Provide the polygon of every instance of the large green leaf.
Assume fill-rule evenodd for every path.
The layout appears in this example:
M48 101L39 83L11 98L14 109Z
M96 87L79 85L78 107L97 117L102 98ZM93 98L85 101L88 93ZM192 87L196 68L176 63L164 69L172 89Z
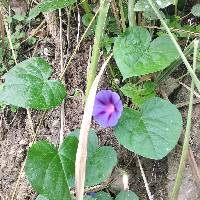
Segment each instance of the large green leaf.
M48 80L52 72L52 69L48 63L43 59L38 57L34 57L26 60L18 64L11 69L5 76L5 81L4 88L0 92L0 101L4 101L5 103L20 107L27 108L42 109L46 109L53 108L61 104L66 94L65 88L61 82L56 80Z
M39 196L40 199L45 197L49 200L62 200L71 199L70 192L69 193L68 183L67 179L74 174L74 168L75 158L75 153L78 145L78 141L76 137L67 137L64 142L59 152L56 149L53 145L45 141L40 141L32 145L28 152L28 156L26 162L25 171L29 181L34 189L42 196Z
M108 146L103 146L105 147L99 147L92 156L87 162L86 175L86 184L87 186L91 186L96 185L104 181L110 177L108 176L110 176L114 166L117 164L117 156L116 152L113 148Z
M86 176L85 185L87 186L91 186L99 184L104 181L110 176L114 166L117 164L117 154L113 147L107 146L99 147L98 143L98 139L94 131L95 130L90 130L89 134L88 143L88 156L86 170ZM69 135L75 136L78 138L80 130L78 129L73 132Z
M129 28L116 39L114 45L114 57L116 61L118 67L123 76L124 79L134 76L138 76L147 74L159 71L164 69L170 65L179 55L173 44L170 39L167 35L163 35L157 38L151 42L151 38L150 34L147 29L140 27L137 26Z
M130 150L141 156L153 159L161 159L165 156L174 148L177 143L181 133L182 127L182 119L181 115L176 106L165 100L156 97L145 101L140 111L136 111L129 108L125 108L121 117L115 129L115 134L119 141L121 145Z
M75 174L75 166L76 154L78 143L78 141L76 137L71 136L66 138L65 138L59 150L58 154L61 160L63 168L68 179L73 178Z
M30 11L29 15L28 20L30 20L37 16L38 15L40 14L38 13L44 12L48 12L53 11L60 8L65 8L63 7L69 6L76 2L76 0L42 0L42 2L38 4Z
M123 191L119 193L115 199L116 200L139 200L138 196L133 192L131 191Z
M94 154L96 150L99 146L98 142L98 138L95 131L92 129L90 129L89 131L88 144L88 148L87 146L88 150L87 148L88 155L87 155L89 159L93 154ZM74 136L78 139L79 138L80 130L81 129L77 129L75 130L69 134L71 135L69 136Z

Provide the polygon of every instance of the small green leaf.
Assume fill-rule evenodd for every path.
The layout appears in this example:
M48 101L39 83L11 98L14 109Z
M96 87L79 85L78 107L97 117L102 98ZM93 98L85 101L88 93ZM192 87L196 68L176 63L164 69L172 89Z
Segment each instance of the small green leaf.
M42 0L42 2L38 4L30 11L29 15L28 20L30 20L34 18L42 12L48 12L53 11L60 8L65 8L63 7L69 6L75 3L77 1L75 0Z
M125 108L121 117L115 129L115 134L119 141L121 145L137 154L147 158L156 159L156 160L161 159L165 156L174 148L177 143L181 133L182 127L182 119L181 115L176 106L165 100L156 97L146 101L142 106L141 111L136 111L129 108Z
M194 16L199 17L200 17L200 4L197 4L193 6L191 12Z
M133 192L131 191L123 191L119 193L115 199L116 200L139 200L138 196Z
M83 15L82 20L83 25L87 27L88 25L89 27L89 25L92 20L94 16L95 15L91 13L87 13Z
M31 36L33 37L29 37L27 40L27 41L29 45L34 45L36 43L37 39L38 38Z
M102 39L102 47L104 47L105 48L107 53L109 53L111 51L113 43L114 43L115 38L113 37L109 38L111 37L107 37L109 36L105 34L103 38Z
M61 104L63 100L66 95L65 87L60 81L54 80L48 80L52 72L52 69L48 63L44 59L34 57L36 58L31 58L24 61L18 64L11 69L5 76L5 84L3 90L0 91L0 101L4 101L5 103L13 105L18 107L38 109L48 109L53 108Z
M137 86L131 83L128 83L124 85L124 86L120 88L124 95L132 99L133 103L137 105L141 105L146 100L155 96L155 84L152 82L146 82L142 85Z
M72 199L69 190L68 183L67 179L69 175L75 169L71 169L71 163L74 163L74 155L71 155L77 147L78 141L75 137L67 137L65 140L59 153L58 152L53 145L45 141L40 141L32 145L28 152L28 156L26 162L25 169L26 175L33 188L40 194L45 197L49 200L58 200Z
M116 61L118 67L123 76L124 79L134 76L138 76L147 74L159 71L164 69L170 65L179 55L173 44L170 39L167 35L163 35L157 38L151 42L151 38L150 34L147 29L140 27L136 27L129 28L115 40L114 47L114 57Z

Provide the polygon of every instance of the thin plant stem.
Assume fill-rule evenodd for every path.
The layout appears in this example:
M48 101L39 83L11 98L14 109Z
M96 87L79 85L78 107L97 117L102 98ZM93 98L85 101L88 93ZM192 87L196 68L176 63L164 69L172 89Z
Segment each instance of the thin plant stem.
M135 13L134 9L135 5L135 0L128 0L128 12L129 26L132 27L136 24L135 19Z
M154 0L148 0L149 3L160 20L162 24L166 30L170 38L174 44L174 45L179 53L188 71L194 82L194 83L200 93L200 82L197 77L191 66L188 61L186 57L181 49L181 48L177 42L175 38L171 32L169 28L165 22L159 11L155 5L153 1Z
M145 186L149 200L153 200L153 197L150 191L148 183L143 169L142 165L138 156L137 157L139 166L141 173Z
M178 197L179 192L181 184L183 179L185 168L186 163L188 156L189 149L190 131L191 127L192 111L193 105L194 87L194 82L192 78L191 88L190 99L189 103L189 107L188 111L186 128L184 140L181 157L179 166L178 171L176 177L175 183L171 194L169 199L172 200L176 200ZM195 72L196 66L196 61L198 45L198 40L194 41L194 49L193 64L193 68Z
M122 1L123 0L119 0L120 13L121 19L121 23L123 31L124 33L126 29L126 27L125 20L126 22L124 12Z
M200 33L196 32L194 32L182 29L174 28L169 28L171 32L177 32L189 34L195 37L200 37ZM163 27L159 27L154 25L148 26L150 25L146 25L143 27L150 29L155 29L162 30L166 28Z
M8 39L10 47L12 54L15 64L17 64L16 54L15 54L13 45L11 39L11 33L9 28L8 25L4 19L4 21L5 27Z
M101 44L102 38L104 31L107 15L110 4L110 1L108 0L101 0L101 8L99 14L97 23L96 27L94 43L92 53L91 62L89 66L87 77L86 97L86 100L88 95L92 84L95 78L96 74L97 65L99 60Z
M60 32L59 36L60 34L59 40L60 38L60 68L61 72L62 72L64 68L63 57L63 44L62 40L63 42L62 26L62 12L60 8L59 10L59 20L60 18L59 23L60 21L59 26L60 24L59 30ZM60 138L59 143L59 148L63 142L64 134L64 127L65 123L64 119L65 115L64 104L65 104L65 100L63 100L63 101L60 108L60 129L59 140ZM64 78L62 81L63 84L65 84Z

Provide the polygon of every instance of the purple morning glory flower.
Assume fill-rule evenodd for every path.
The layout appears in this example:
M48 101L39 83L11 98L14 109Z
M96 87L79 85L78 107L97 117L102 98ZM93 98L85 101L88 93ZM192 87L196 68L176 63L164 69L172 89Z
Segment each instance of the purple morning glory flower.
M111 90L102 90L96 94L93 111L93 116L95 120L99 123L99 125L103 127L103 128L112 127L116 125L120 117L123 110L122 100L121 102L120 97L116 92L112 92Z

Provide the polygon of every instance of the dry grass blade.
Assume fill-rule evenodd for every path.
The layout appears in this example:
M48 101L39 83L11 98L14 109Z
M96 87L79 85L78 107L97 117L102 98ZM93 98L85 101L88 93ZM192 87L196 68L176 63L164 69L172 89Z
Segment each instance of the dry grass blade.
M143 180L145 185L145 189L146 189L149 200L153 200L154 199L152 194L151 193L147 180L145 174L140 160L138 156L137 157L139 166Z
M99 73L96 77L89 92L85 107L80 131L79 142L76 156L75 171L75 177L76 195L76 199L79 200L83 200L84 189L85 175L86 164L87 154L88 130L89 131L91 123L92 114L97 87L101 77L109 61L112 56L112 53L108 58L103 64Z

